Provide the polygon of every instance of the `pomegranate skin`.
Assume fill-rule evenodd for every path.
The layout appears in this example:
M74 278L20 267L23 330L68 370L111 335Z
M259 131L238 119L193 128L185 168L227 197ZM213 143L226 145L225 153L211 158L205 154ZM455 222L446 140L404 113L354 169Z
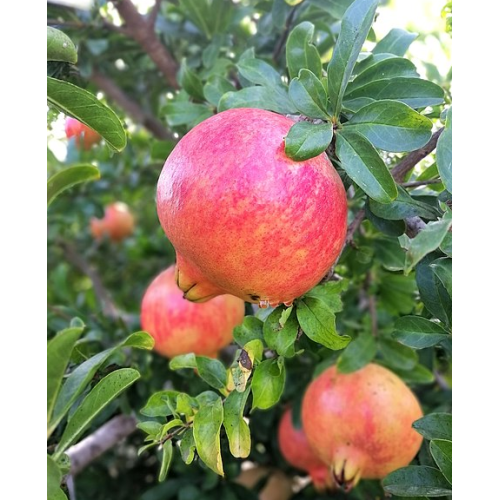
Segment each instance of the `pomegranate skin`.
M293 425L291 409L287 409L282 416L278 428L278 441L280 450L283 456L290 464L298 469L308 472L317 491L331 490L334 486L333 477L326 466L312 450L303 430L295 428Z
M229 293L262 306L288 304L317 284L337 259L343 247L347 226L347 201L341 180L325 153L306 161L296 162L285 155L284 139L294 122L283 116L259 109L241 108L224 111L200 123L181 139L166 161L158 181L157 196L158 216L165 233L176 249L178 269L178 283L188 300L203 301L220 294Z
M115 202L105 207L105 214L103 219L92 218L90 221L90 229L91 233L95 239L99 239L107 235L113 242L119 242L131 235L133 232L135 223L134 218L126 204L122 202Z
M203 304L195 304L184 299L182 291L178 288L175 282L175 266L170 266L156 277L147 288L143 297L141 305L141 328L153 336L155 343L154 349L160 354L168 358L192 352L198 355L216 357L219 350L232 342L233 338L232 334L233 328L243 322L244 312L244 303L241 299L228 295L219 296Z
M67 117L65 123L65 132L68 139L75 136L76 145L78 149L89 150L93 144L100 142L101 136L95 131L78 120L71 117Z
M348 489L356 484L360 478L369 479L381 479L391 472L410 463L420 448L423 439L412 427L412 423L423 415L418 400L401 379L384 367L374 364L369 364L360 370L349 374L338 373L335 366L326 370L309 385L304 396L302 407L302 420L306 436L312 448L324 462L332 468L336 482Z

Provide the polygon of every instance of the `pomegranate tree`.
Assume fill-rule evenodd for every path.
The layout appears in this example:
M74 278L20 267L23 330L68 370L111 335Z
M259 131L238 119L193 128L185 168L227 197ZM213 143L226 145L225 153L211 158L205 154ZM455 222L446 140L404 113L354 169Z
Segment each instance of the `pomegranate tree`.
M341 179L325 154L298 163L285 154L284 139L294 122L286 117L264 110L243 108L224 111L200 123L181 139L165 162L157 187L157 210L162 227L176 249L178 269L177 281L186 298L195 302L205 301L217 295L229 293L263 307L289 303L316 285L332 266L342 250L346 233L347 212L346 195Z

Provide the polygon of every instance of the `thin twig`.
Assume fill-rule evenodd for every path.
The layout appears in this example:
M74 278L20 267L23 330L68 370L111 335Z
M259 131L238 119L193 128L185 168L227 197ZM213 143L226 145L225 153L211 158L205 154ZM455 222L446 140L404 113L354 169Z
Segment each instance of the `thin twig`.
M160 10L162 0L155 0L155 3L152 8L147 18L147 22L150 28L150 29L154 29L155 23Z
M361 208L356 215L354 219L348 227L346 237L346 245L353 245L354 241L354 235L364 219L365 215L365 209Z
M297 7L293 7L289 13L286 19L285 24L285 28L280 37L277 43L273 52L273 56L272 57L274 62L277 63L282 50L288 37L289 32L290 32L296 8Z

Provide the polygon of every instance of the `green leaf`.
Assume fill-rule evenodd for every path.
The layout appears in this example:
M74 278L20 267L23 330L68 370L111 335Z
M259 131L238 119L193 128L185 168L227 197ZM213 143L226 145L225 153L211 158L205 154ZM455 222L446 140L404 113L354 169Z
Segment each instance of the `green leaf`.
M196 447L192 428L188 428L187 430L183 432L182 436L182 440L180 442L180 450L181 456L184 462L189 465L194 459Z
M375 254L378 259L384 268L390 271L400 271L404 269L405 256L405 252L399 243L397 239L383 237L373 241L373 246L375 250Z
M153 421L143 421L145 422L140 422L137 424L137 428L138 428L147 434L156 436L161 430L163 426L159 422Z
M280 306L269 315L264 324L264 338L269 348L277 351L279 355L286 357L293 357L295 354L294 344L297 339L299 324L293 307L287 308ZM289 315L286 322L282 323L283 315L285 311L289 311Z
M160 465L159 479L158 477L159 482L163 482L166 478L171 463L173 451L172 440L168 440L163 443L162 450L161 467Z
M196 356L192 353L185 354L176 356L170 360L169 364L169 368L172 370L185 369L183 368L197 369L197 361Z
M397 197L398 193L396 185L393 178L384 162L376 150L368 140L357 132L343 129L336 136L336 152L346 173L369 197L381 203L389 203Z
M447 440L435 439L430 442L430 452L440 470L445 477L451 485L452 483L452 442Z
M390 473L386 478L382 480L382 487L389 493L404 497L420 495L431 497L451 495L451 487L445 478L439 470L431 467L423 466L408 466Z
M452 440L452 414L438 412L429 414L415 421L412 426L418 432L427 440L437 439Z
M259 319L254 316L245 316L244 320L242 324L235 327L233 334L234 340L242 347L250 341L256 339L263 340L263 322Z
M291 127L285 139L285 151L286 155L296 161L303 161L317 156L324 152L332 140L333 134L333 127L331 123L315 124L308 122L298 122Z
M418 355L414 350L396 341L381 337L379 345L381 354L389 364L397 369L406 370L410 370L415 367L418 361Z
M59 457L68 447L76 441L87 428L95 417L114 399L137 380L141 377L138 371L130 368L123 368L115 371L104 377L90 392L83 400L76 411L70 418L54 454L55 458Z
M337 362L337 367L340 373L350 373L359 370L372 361L376 354L377 348L373 335L369 333L361 333L358 337L351 342L341 354Z
M330 349L335 350L342 349L348 345L351 339L349 336L340 336L336 331L334 314L322 300L312 297L306 296L297 302L297 316L300 326L306 335L312 340Z
M218 360L203 356L197 356L196 359L197 366L200 377L210 386L220 390L225 388L227 376L225 366Z
M370 208L370 204L367 202L365 205L365 214L367 219L372 223L375 228L386 235L396 237L401 235L405 232L406 228L406 223L402 220L389 220L379 217L373 213ZM385 204L379 204L380 206L385 207ZM404 258L403 260L403 267L404 265Z
M433 373L427 368L421 364L417 364L410 370L402 370L390 365L390 369L399 376L402 380L408 384L430 384L434 382L435 378Z
M440 250L444 253L449 257L452 257L452 233L448 232L440 246Z
M346 289L348 285L346 280L342 280L340 281L328 281L316 286L306 293L307 296L316 298L324 302L333 313L341 312L343 308L340 293Z
M432 262L430 266L433 272L434 272L445 288L450 296L452 298L452 258L439 258Z
M333 109L335 118L338 118L342 108L342 103L345 91L351 76L356 61L373 22L378 1L376 0L356 0L347 10L342 18L340 33L337 40L332 58L327 68L328 80L328 92Z
M73 166L58 172L50 177L47 182L47 205L49 206L58 195L64 191L75 185L83 182L87 182L91 180L95 180L100 178L100 172L98 168L90 165L81 165L77 166Z
M283 357L265 360L258 365L255 370L251 381L251 385L253 397L252 410L256 408L267 409L271 407L279 401L285 385L285 367Z
M303 69L299 71L299 76L290 81L289 92L290 97L298 110L304 115L311 118L318 118L328 120L330 119L327 109L327 96L326 91L321 82L309 69Z
M393 336L397 341L409 347L416 349L420 349L433 346L449 338L449 335L443 327L436 323L427 319L417 316L406 316L396 320Z
M179 4L181 8L192 22L209 38L212 34L209 23L211 17L210 6L208 2L204 0L179 0Z
M47 343L47 422L50 422L65 371L69 361L74 346L83 332L84 327L73 327L61 331L52 339Z
M351 118L344 126L344 130L353 130L362 134L375 146L386 151L396 152L411 151L426 145L431 137L432 122L408 106L398 101L377 101L362 108L356 113Z
M396 77L389 80L378 80L367 84L358 88L346 95L346 99L350 100L364 97L379 100L393 100L400 101L413 108L422 108L428 106L434 106L443 103L444 99L444 92L441 87L429 81L418 78Z
M354 70L358 70L358 73L354 80L348 84L346 91L346 95L348 95L357 89L375 81L384 80L388 80L397 77L418 78L419 76L413 63L407 59L399 57L390 57L386 58L378 58L381 60L372 59L363 66L361 64Z
M235 92L227 92L220 99L218 107L219 112L229 109L238 108L255 108L269 110L284 114L292 114L297 112L285 89L281 87L274 88L261 86L247 87Z
M406 218L418 216L427 219L436 219L439 214L438 211L428 204L417 200L411 197L402 186L397 186L397 198L389 204L379 203L373 200L369 200L368 204L371 211L374 215L380 218L390 220L401 220Z
M131 334L126 339L116 346L101 352L76 367L66 380L57 399L54 410L54 415L49 424L49 434L51 434L79 396L90 382L97 371L110 356L123 347L130 347L149 350L154 346L154 339L146 332L139 331Z
M252 83L264 86L275 87L283 86L280 74L270 65L262 60L253 58L250 58L239 61L237 64L237 68L242 76Z
M48 499L52 498L56 499L57 497L58 491L60 491L60 486L62 477L62 473L56 463L51 456L47 456L47 493Z
M245 406L250 390L250 386L243 392L232 391L227 398L224 404L224 417L223 424L228 437L230 450L232 455L237 458L245 458L249 456L251 448L251 439L249 426L243 418L243 414Z
M194 415L193 433L197 451L200 458L208 467L219 475L224 476L220 444L220 432L224 416L224 411L222 401L219 396L213 402L204 404L200 406L200 410Z
M162 110L165 113L167 122L170 126L189 125L195 126L194 125L212 116L212 112L205 104L197 104L189 102L171 102L166 104Z
M413 41L417 38L418 34L408 32L402 29L392 29L387 35L378 42L373 50L373 54L388 53L398 56L403 56L406 52Z
M444 185L449 192L452 193L452 108L450 107L447 114L445 129L441 134L437 142L436 155L436 161L439 173Z
M97 99L94 95L87 91L70 83L49 77L47 77L47 99L49 103L53 105L66 114L72 116L99 133L113 150L120 151L124 149L127 143L126 134L121 122L115 113L107 106Z
M438 248L446 235L452 223L451 218L444 218L435 222L430 222L427 227L420 231L415 238L411 240L406 256L405 265L405 273L407 274L424 257Z
M308 69L318 77L322 77L322 65L320 56L318 50L312 43L314 32L314 25L308 21L304 21L296 26L289 34L286 45L286 62L290 78L292 79L298 76L301 69Z
M47 61L55 61L66 62L72 64L76 64L78 59L76 47L70 38L66 34L59 30L52 27L47 26Z
M227 92L235 91L235 87L226 79L219 75L213 75L208 79L207 83L203 86L203 91L205 99L213 105L218 107L221 97Z
M353 2L353 0L309 0L311 4L312 4L322 10L330 16L335 20L340 20L343 16L347 9Z
M140 411L140 413L146 416L151 417L162 417L169 416L173 414L172 408L172 404L169 404L169 401L175 401L178 395L178 391L170 390L165 390L154 393L150 396L146 404Z
M183 58L180 66L178 79L180 84L185 91L190 95L196 99L200 100L204 100L203 84L200 79L192 69L188 66L185 58Z

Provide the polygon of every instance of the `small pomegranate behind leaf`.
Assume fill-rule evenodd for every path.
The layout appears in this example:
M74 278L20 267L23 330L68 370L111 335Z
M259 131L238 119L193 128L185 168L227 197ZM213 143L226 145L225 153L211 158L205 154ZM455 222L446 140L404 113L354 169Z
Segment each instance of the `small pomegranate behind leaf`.
M412 423L423 415L418 401L412 392L399 377L384 367L374 364L370 364L353 373L340 374L335 366L326 370L310 384L305 393L302 405L302 420L306 436L312 448L333 471L336 482L348 491L361 479L380 479L396 469L408 465L418 452L423 439L412 427Z
M105 214L103 219L92 218L90 222L90 227L91 233L95 239L99 239L107 235L113 242L119 242L131 235L133 232L135 223L134 218L126 204L122 202L115 202L105 207Z
M75 118L67 117L65 123L65 127L66 137L69 139L73 137L75 138L76 146L79 149L88 150L95 144L101 141L101 135Z
M244 312L244 302L239 298L229 295L222 295L202 304L196 304L184 299L182 291L178 288L175 282L175 266L171 266L156 277L148 287L143 297L141 308L141 325L143 329L152 335L155 340L154 350L168 358L192 352L198 355L215 357L220 349L231 343L233 339L233 328L243 322Z
M285 459L292 465L298 469L308 472L317 491L333 490L334 486L333 478L328 469L321 459L314 453L309 444L303 429L294 427L292 419L292 410L288 408L282 416L278 428L278 441L280 450Z
M343 247L347 224L347 207L345 191L339 176L325 154L299 163L287 157L284 150L284 139L294 122L286 117L264 110L244 108L224 111L200 123L181 139L166 161L158 182L157 197L158 216L165 233L176 249L178 269L177 282L188 300L201 302L221 294L228 293L264 307L281 303L288 304L317 284L335 262Z
M287 500L292 497L293 493L292 486L292 480L285 475L281 470L262 466L257 466L242 471L240 475L236 478L235 482L250 489L254 489L261 481L265 480L265 483L259 492L259 500Z

